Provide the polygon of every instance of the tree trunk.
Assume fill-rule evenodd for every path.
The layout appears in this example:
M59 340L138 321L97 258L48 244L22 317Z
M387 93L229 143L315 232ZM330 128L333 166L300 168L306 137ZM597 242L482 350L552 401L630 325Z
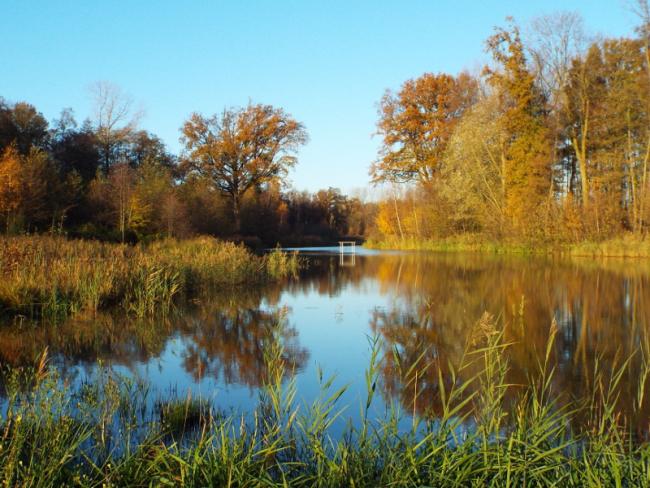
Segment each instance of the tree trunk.
M240 197L236 192L232 198L232 204L233 220L235 228L235 234L240 234L241 230L241 226L240 203Z
M400 239L403 241L404 240L404 236L401 224L401 221L398 209L397 202L396 193L394 189L393 192L393 199L395 212L399 231L400 235Z

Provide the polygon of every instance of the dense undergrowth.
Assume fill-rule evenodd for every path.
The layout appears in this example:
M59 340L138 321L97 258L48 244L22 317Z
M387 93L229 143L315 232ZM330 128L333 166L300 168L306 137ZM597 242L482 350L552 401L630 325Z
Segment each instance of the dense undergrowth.
M206 237L183 241L171 240L158 241L147 245L132 246L44 236L0 237L0 314L56 319L81 311L90 312L117 306L139 316L168 311L176 300L195 296L208 289L244 285L248 286L284 278L297 272L298 258L278 250L263 257L254 255L243 246Z
M400 407L390 407L383 416L374 415L381 363L379 342L372 340L369 364L365 375L367 394L361 405L361 422L350 426L342 437L332 438L328 433L334 422L344 422L344 406L338 403L345 389L335 389L331 380L320 378L322 395L311 404L300 404L295 384L287 373L280 340L271 341L266 357L267 375L257 407L251 415L220 415L200 399L185 398L153 407L153 414L146 416L148 388L106 371L77 391L67 389L48 365L45 353L32 369L11 371L8 386L8 407L0 424L0 477L7 486L361 486L648 486L650 482L650 444L634 440L617 410L620 380L625 373L628 361L607 372L596 365L589 400L567 407L558 402L551 388L555 372L550 359L556 328L551 326L547 350L540 352L539 368L527 386L506 384L508 364L501 328L487 314L478 322L472 344L468 345L465 359L446 382L440 372L439 397L442 408L436 419L413 418L405 429ZM646 367L640 381L634 407L644 404L644 381L650 368ZM588 419L578 425L574 421L578 414ZM269 331L278 340L280 326ZM479 371L467 379L467 370Z

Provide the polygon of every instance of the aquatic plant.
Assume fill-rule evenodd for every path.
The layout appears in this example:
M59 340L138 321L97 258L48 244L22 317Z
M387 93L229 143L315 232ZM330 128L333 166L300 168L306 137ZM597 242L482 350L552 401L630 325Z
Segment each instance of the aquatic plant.
M461 366L451 370L450 381L439 377L440 413L434 418L414 416L406 427L403 420L410 417L394 405L381 415L373 408L380 379L381 345L376 337L370 340L370 358L365 377L367 390L358 425L349 425L342 437L331 437L330 428L337 422L344 422L345 405L339 404L346 388L334 388L334 378L325 378L320 370L321 395L310 404L300 404L295 382L286 375L280 324L273 331L266 357L268 372L258 406L251 414L214 415L204 399L187 397L158 408L156 417L137 414L149 390L120 379L109 372L92 384L86 385L84 394L72 394L42 356L33 369L12 372L6 413L0 423L0 479L8 486L384 486L645 486L649 475L650 443L631 434L616 408L621 378L627 370L628 360L607 371L596 365L593 372L592 393L585 404L560 405L553 394L552 348L557 330L552 323L546 350L540 352L538 370L527 385L512 385L505 382L508 363L502 328L494 318L486 314L479 320ZM588 413L588 421L580 426L573 421L578 414ZM504 401L508 390L517 392L515 402ZM648 369L639 383L639 391L644 392ZM468 369L477 373L461 381ZM641 392L637 397L638 408L645 398ZM193 435L181 436L191 428Z
M206 237L183 241L171 240L158 241L148 245L130 246L44 236L0 237L0 314L23 315L55 320L80 311L92 312L118 305L139 316L168 311L176 299L191 297L211 288L242 285L254 285L284 277L297 272L298 257L286 256L280 251L268 258L256 256L242 246Z
M276 248L265 256L265 265L269 275L277 279L289 277L296 277L301 266L301 261L297 251L291 252L284 251L279 245Z

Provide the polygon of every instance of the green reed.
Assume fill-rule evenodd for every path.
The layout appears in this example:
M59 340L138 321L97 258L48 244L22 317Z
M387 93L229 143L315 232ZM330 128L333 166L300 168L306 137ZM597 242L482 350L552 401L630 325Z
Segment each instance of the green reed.
M300 268L305 265L301 261L301 260L296 251L292 252L283 251L279 244L274 250L265 256L265 264L269 274L273 277L277 279L289 277L296 277Z
M246 285L253 285L296 275L298 267L298 257L277 251L268 257L258 257L242 246L206 237L183 241L169 240L155 242L148 245L133 246L67 239L47 236L0 237L0 314L56 319L80 312L92 312L116 306L140 316L169 311L175 300L194 296L209 289Z
M347 387L334 387L335 379L317 371L322 394L310 404L301 403L291 372L286 370L280 322L274 330L266 352L266 376L259 403L251 415L217 415L203 399L189 397L157 403L153 414L145 415L148 387L120 377L106 370L79 391L70 391L48 366L45 353L32 369L11 371L8 383L8 408L0 423L0 480L7 486L358 486L648 486L650 482L650 443L635 441L616 408L621 378L628 369L629 359L606 371L596 362L589 399L566 406L558 401L552 387L555 371L551 357L557 328L552 323L546 350L541 352L537 371L526 385L507 384L508 363L502 328L494 318L485 314L478 323L461 365L444 374L438 367L440 411L434 419L415 416L405 428L403 411L388 399L389 409L383 414L374 413L382 366L381 345L376 337L370 340L370 357L366 377L366 399L362 401L359 425L349 425L342 437L332 438L328 432L335 423L343 422L347 405L340 404ZM587 423L575 423L577 415L587 413ZM416 377L415 371L406 371L408 377Z

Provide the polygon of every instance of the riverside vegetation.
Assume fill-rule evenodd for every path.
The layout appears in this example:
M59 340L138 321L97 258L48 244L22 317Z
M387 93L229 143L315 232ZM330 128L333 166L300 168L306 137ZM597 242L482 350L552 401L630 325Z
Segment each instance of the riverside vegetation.
M112 307L119 307L137 316L142 316L168 312L177 300L194 297L206 290L243 285L253 285L284 278L297 272L299 261L297 254L288 254L278 249L264 256L256 256L243 246L206 237L182 241L171 239L135 246L41 236L0 238L0 314L49 319L57 319L79 312L93 312Z
M576 243L565 243L527 244L515 241L507 242L488 239L484 236L469 234L438 239L423 239L415 237L399 237L395 236L376 239L369 239L364 243L365 247L372 249L447 252L477 252L495 254L559 254L583 257L604 257L645 258L650 257L650 241L643 235L628 233L620 236L600 241L583 241Z
M84 342L93 358L119 335L134 334L123 347L161 350L172 333L185 328L199 345L184 358L186 371L202 379L211 359L213 375L230 358L225 374L261 391L252 410L224 413L200 396L154 398L149 384L98 366L79 384L44 351L34 366L2 369L0 423L0 481L11 486L650 486L650 443L647 426L650 349L645 331L647 276L640 270L617 286L597 273L581 275L575 267L561 270L574 278L563 286L543 265L515 273L503 265L425 267L401 257L378 271L393 289L405 287L403 308L378 306L372 313L370 328L386 340L372 339L359 420L346 422L345 386L319 372L320 397L308 404L301 403L294 373L309 358L306 349L286 345L297 332L251 297L254 306L240 308L242 296L207 304L214 289L254 288L298 274L300 258L277 249L264 257L216 237L262 245L331 242L346 237L371 237L369 247L514 253L561 252L582 256L650 256L645 237L650 229L650 3L637 0L638 26L630 37L586 40L578 14L566 13L537 18L525 31L512 21L485 41L492 63L481 73L423 73L380 99L377 129L382 148L370 170L373 182L387 185L384 198L371 203L329 187L310 195L285 188L286 178L308 138L305 126L281 108L253 102L207 115L195 112L180 124L181 152L174 156L157 136L139 128L130 99L117 86L103 82L93 85L94 117L78 125L70 109L50 124L32 104L0 100L0 224L8 236L0 239L0 314L12 320L6 355L22 365L48 343L54 359ZM547 335L524 327L524 288L546 300L534 313L563 320L565 371L556 370L551 355L558 328L551 325L545 350L539 350ZM212 320L172 328L140 326L146 322L189 298ZM495 303L502 320L483 315L463 349L465 325ZM67 340L60 319L77 314L94 322L67 325L77 342ZM355 266L334 267L350 280L363 280L362 257ZM106 328L113 318L97 312L120 310L127 323ZM519 312L515 336L506 333L510 310ZM580 395L572 395L570 370L580 372ZM319 288L333 296L339 282L324 278ZM622 345L633 352L626 359L611 351ZM341 436L330 433L342 423L348 427ZM97 240L68 240L54 235L69 235ZM511 339L526 347L513 354Z
M319 377L322 395L310 405L299 405L295 384L284 362L281 338L282 320L269 330L274 339L266 351L266 377L257 407L250 416L217 413L202 398L181 398L163 403L147 402L148 388L104 370L97 379L73 391L62 385L44 353L33 367L8 371L8 404L0 426L0 476L7 486L482 486L648 486L650 482L650 445L631 434L627 420L616 413L621 381L629 362L625 360L609 370L595 363L588 401L567 407L551 388L555 372L550 358L557 329L552 323L545 352L541 350L538 367L527 385L506 384L505 377L508 370L507 348L499 323L486 313L478 322L463 361L447 381L439 378L440 413L435 419L417 415L410 417L395 404L379 417L372 413L380 375L381 349L378 339L370 339L370 360L365 374L366 396L361 405L362 422L348 427L342 438L332 439L327 432L335 422L342 422L343 408L337 404L345 389L332 387L334 378ZM634 400L635 410L645 402L646 380L650 372L647 351L643 350L644 367ZM410 367L411 387L417 388L417 370L424 365ZM576 415L586 415L587 421L574 428ZM479 371L462 380L467 369ZM399 427L406 417L411 427Z
M650 228L650 5L649 0L635 0L636 24L624 38L589 36L578 12L561 12L533 19L526 27L510 19L484 41L492 62L479 73L425 73L403 82L397 90L387 90L378 103L377 133L382 142L370 170L371 179L387 191L373 202L360 193L352 197L332 187L311 194L286 187L288 173L298 162L298 151L308 140L307 128L282 108L255 102L207 115L195 111L179 124L181 151L173 155L159 137L139 127L131 98L115 85L102 81L91 86L93 116L79 125L71 110L63 110L59 118L50 122L30 103L0 99L0 224L8 234L47 232L133 243L167 237L183 238L202 234L245 241L253 245L330 244L338 240L371 237L385 246L430 249L544 250L557 247L581 254L649 255L643 239Z

